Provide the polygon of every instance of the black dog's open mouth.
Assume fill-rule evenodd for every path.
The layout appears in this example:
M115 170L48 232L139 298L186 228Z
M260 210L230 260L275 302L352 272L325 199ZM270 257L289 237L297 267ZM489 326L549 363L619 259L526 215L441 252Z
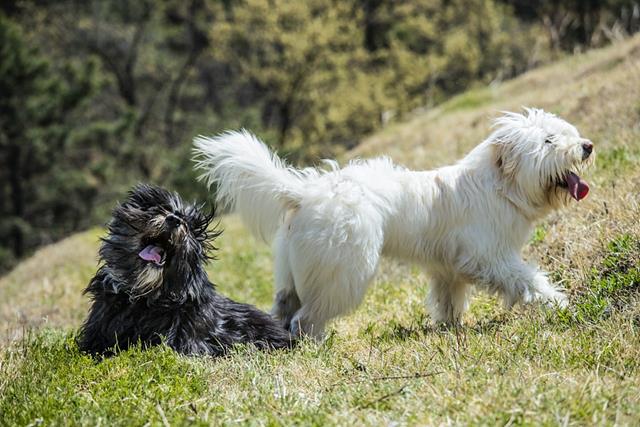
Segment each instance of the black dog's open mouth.
M162 247L153 244L149 244L138 254L140 258L155 265L160 267L164 265L166 260L166 251Z
M567 171L562 179L557 182L558 186L566 189L573 198L577 201L584 199L589 193L589 186L587 182L580 177L575 173L571 171Z

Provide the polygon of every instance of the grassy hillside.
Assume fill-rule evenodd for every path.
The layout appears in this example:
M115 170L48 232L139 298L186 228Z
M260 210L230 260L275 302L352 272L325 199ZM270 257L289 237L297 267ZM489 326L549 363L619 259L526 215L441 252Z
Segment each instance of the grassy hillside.
M516 110L522 105L542 107L566 117L594 142L599 156L594 168L585 175L593 190L588 198L549 218L536 229L525 255L545 268L569 293L572 303L567 310L556 312L530 306L505 313L493 299L477 294L462 329L450 330L431 328L423 305L428 279L415 267L386 260L365 302L356 312L333 323L329 337L322 345L307 341L297 350L266 355L239 348L235 354L220 360L180 357L163 347L148 351L133 350L98 364L78 353L72 338L88 306L81 292L96 267L99 228L44 248L0 281L0 425L71 423L141 425L243 423L261 425L292 424L519 424L638 424L640 420L640 170L640 37L601 50L588 53L524 75L516 80L468 92L435 109L366 139L350 156L385 154L410 167L427 168L452 162L489 133L490 120L501 110ZM269 248L251 239L235 217L222 219L226 232L220 240L220 259L209 267L210 276L222 292L266 309L270 305L272 268Z

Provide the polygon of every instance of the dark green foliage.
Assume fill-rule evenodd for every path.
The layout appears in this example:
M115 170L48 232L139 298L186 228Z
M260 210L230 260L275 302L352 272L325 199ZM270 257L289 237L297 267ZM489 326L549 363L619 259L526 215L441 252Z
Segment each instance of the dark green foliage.
M502 2L513 6L516 14L522 20L540 22L544 28L552 48L560 50L571 51L580 48L600 46L616 38L637 32L640 28L640 3L636 0L572 0L566 1L544 0L500 0Z
M73 166L88 162L81 152L87 148L84 141L73 138L74 111L82 104L91 88L91 63L84 67L77 67L71 64L55 71L47 60L27 44L19 27L0 14L0 147L0 218L0 238L4 251L0 255L0 270L12 262L12 257L20 257L31 247L86 225L85 217L91 212L97 189L85 170L77 169Z
M0 100L0 273L38 245L53 241L73 231L104 221L113 204L131 184L142 180L181 185L188 189L186 196L203 196L204 189L195 187L188 159L190 155L188 143L177 145L176 138L184 139L183 117L189 117L178 105L185 79L197 57L207 45L205 33L198 27L203 12L196 1L188 8L167 4L166 8L154 9L151 2L129 3L115 1L84 4L73 2L56 2L38 7L25 2L12 19L1 17ZM149 30L154 25L165 29L158 38Z

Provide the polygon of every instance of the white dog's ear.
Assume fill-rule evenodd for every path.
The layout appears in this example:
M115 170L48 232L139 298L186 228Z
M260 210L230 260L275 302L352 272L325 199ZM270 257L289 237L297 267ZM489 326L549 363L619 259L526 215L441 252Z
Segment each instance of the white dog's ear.
M491 145L493 152L493 156L494 164L502 177L511 180L514 178L518 167L518 163L511 146L505 139L495 139Z

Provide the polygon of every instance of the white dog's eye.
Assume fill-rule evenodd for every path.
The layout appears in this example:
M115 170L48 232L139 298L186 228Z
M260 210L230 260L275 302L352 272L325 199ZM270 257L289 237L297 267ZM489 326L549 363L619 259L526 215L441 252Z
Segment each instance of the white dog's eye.
M552 144L553 142L553 137L551 136L547 136L544 142L546 144Z

